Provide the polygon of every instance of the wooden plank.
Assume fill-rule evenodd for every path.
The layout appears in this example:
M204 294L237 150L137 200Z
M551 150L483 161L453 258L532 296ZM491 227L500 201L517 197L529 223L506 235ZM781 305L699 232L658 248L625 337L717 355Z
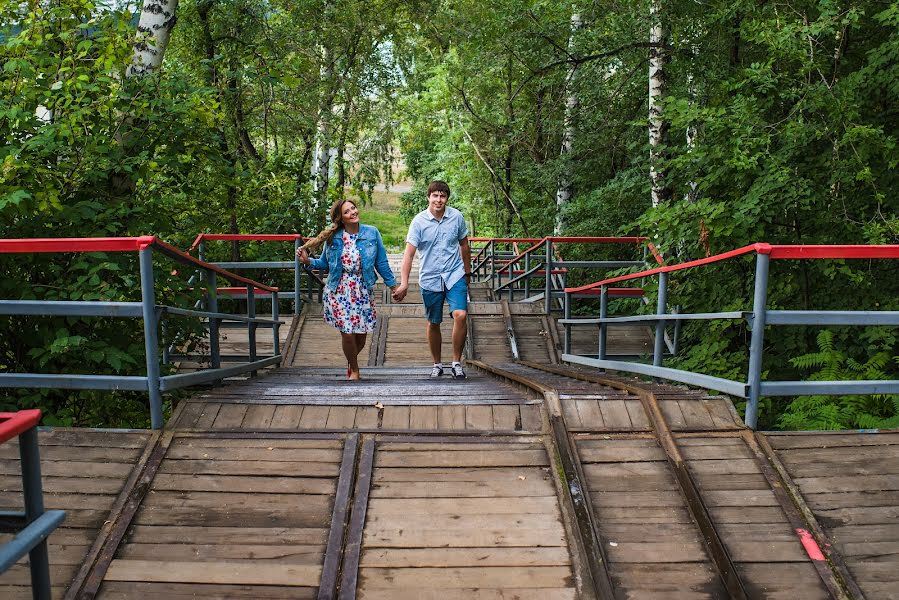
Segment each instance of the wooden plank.
M158 582L125 582L105 581L100 591L100 596L105 600L131 600L137 598L152 600L162 600L196 598L234 598L294 600L307 600L316 598L317 589L313 587L261 586Z
M355 474L356 455L359 442L359 434L350 434L346 440L342 458L337 493L334 503L326 552L323 563L320 586L320 595L325 597L332 598L336 595L340 563L342 554L343 542L349 517L350 498Z
M508 567L559 566L570 565L570 559L567 548L557 547L525 548L514 547L498 548L401 548L391 549L375 548L366 550L363 554L360 565L362 568L371 567L392 568L407 567L467 567L475 564L482 567Z
M632 402L634 401L616 400L605 400L599 402L599 408L603 417L605 427L611 429L630 429L634 428L633 424L630 419L629 413L626 407L626 402Z
M520 418L523 431L534 432L541 432L543 429L543 421L540 406L534 405L522 405L520 408Z
M201 412L195 424L195 429L211 429L220 409L222 405L218 403L209 402L204 404Z
M465 407L466 413L466 429L470 430L485 431L492 430L493 422L492 407L480 405L471 405Z
M231 404L225 404L221 406L218 414L211 428L217 429L239 428L241 425L249 407L247 405Z
M355 429L378 429L379 413L379 409L370 405L369 407L360 407L356 409L355 421L353 425Z
M303 409L303 406L295 405L278 405L275 408L270 427L273 429L284 429L293 430L298 429Z
M356 407L350 406L331 406L326 423L326 427L330 429L352 429L354 425L356 416Z
M538 566L525 569L505 567L462 567L440 568L363 568L360 576L366 589L385 588L397 588L401 589L419 585L424 581L435 588L442 589L481 587L561 588L570 585L571 569L567 567L551 566Z
M440 406L438 409L438 427L440 430L461 431L465 429L465 406ZM516 407L510 407L516 409Z
M250 491L254 493L313 494L334 495L337 483L332 479L315 477L277 476L231 476L191 474L176 474L158 473L153 483L153 490L160 491Z
M413 498L380 498L372 499L366 511L371 519L401 518L406 515L431 515L457 517L464 515L491 515L496 514L519 515L541 515L550 518L561 518L557 499L550 496L542 497L524 497L514 503L510 503L506 497L492 498L435 498L431 499Z
M353 600L356 595L359 562L363 539L363 531L366 521L366 512L368 504L372 473L374 461L375 443L373 439L369 438L364 440L360 456L357 472L352 511L343 554L343 561L339 596L340 600Z
M410 419L411 407L407 406L385 406L383 410L382 429L395 430L410 429Z
M605 422L599 405L600 401L592 399L576 399L571 401L576 407L582 427L589 429L605 429Z
M248 429L264 429L270 427L276 407L273 405L251 405L248 408L241 426Z
M493 406L493 429L500 431L515 431L519 425L518 421L519 415L518 407L514 406Z
M438 430L438 411L436 406L412 406L410 410L410 422L409 427L414 430Z
M113 561L104 579L108 581L197 583L245 585L317 586L323 569L317 565L281 565L261 563L225 562L190 562L134 560L117 559Z
M484 451L467 450L448 452L417 451L397 452L381 451L378 456L378 467L427 467L431 466L474 467L511 466L548 466L548 460L544 449L511 449L503 453Z
M300 429L320 429L325 428L330 408L327 406L305 406L299 424Z
M529 589L517 588L474 588L440 589L421 587L412 587L403 589L361 589L358 596L359 600L575 600L578 591L573 587Z
M715 428L715 424L712 418L701 399L686 399L676 400L686 421L685 427L692 429L710 429Z

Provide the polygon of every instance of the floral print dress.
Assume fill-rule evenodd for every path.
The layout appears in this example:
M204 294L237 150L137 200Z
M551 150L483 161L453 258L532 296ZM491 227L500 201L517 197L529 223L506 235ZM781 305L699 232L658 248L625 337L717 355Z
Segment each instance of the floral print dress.
M344 248L341 256L342 274L337 287L333 292L326 287L323 297L325 321L343 333L371 333L374 329L377 317L375 305L369 290L364 283L360 252L356 245L358 234L349 234L344 231L342 237Z

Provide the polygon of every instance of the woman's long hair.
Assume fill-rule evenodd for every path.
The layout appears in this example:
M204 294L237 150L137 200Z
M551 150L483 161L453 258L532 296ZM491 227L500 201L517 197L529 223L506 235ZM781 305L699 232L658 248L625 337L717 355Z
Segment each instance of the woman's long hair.
M354 201L349 199L338 199L332 206L329 213L331 224L314 237L303 244L302 248L310 251L325 243L329 242L343 225L342 220L342 215L343 205L348 202L353 204L355 207L359 208Z

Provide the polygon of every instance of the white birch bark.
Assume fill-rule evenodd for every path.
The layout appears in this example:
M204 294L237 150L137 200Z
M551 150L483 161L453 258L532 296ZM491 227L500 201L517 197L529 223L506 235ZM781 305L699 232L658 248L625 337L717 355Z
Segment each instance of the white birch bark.
M132 63L126 72L127 77L139 76L153 72L161 66L171 33L176 21L176 12L178 0L144 0L138 25L138 37L135 43Z
M564 210L574 195L572 166L570 158L575 136L575 119L579 106L579 102L574 83L577 67L573 62L569 68L566 80L566 104L561 148L562 170L559 181L556 198L557 207L554 234L561 237L565 229ZM579 13L573 13L571 17L571 29L568 46L572 54L575 46L575 37L582 23Z
M665 185L664 173L659 170L658 164L660 149L665 143L668 126L664 119L661 102L665 93L666 81L665 65L668 59L667 50L661 47L666 38L662 21L662 0L652 0L650 6L651 27L650 32L650 46L649 77L649 113L650 177L652 206L655 207L670 198L670 194Z
M326 91L324 91L319 111L316 139L316 145L312 171L314 187L315 207L317 213L322 209L326 208L330 161L330 134L332 115L332 108L331 104L333 95ZM320 78L323 90L329 89L333 84L331 80L333 75L332 55L328 47L322 46L322 64L320 68Z

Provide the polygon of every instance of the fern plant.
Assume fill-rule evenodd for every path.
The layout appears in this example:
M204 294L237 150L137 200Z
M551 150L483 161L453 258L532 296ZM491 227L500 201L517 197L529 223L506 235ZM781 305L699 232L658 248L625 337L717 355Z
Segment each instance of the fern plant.
M803 396L795 398L778 418L779 428L791 430L886 429L899 427L899 395L876 394L872 395L820 396ZM818 351L791 359L792 366L805 370L818 369L807 378L813 381L881 380L894 378L886 372L894 364L899 367L899 356L892 356L890 352L882 351L876 353L863 363L852 358L836 347L833 332L825 330L817 335Z

